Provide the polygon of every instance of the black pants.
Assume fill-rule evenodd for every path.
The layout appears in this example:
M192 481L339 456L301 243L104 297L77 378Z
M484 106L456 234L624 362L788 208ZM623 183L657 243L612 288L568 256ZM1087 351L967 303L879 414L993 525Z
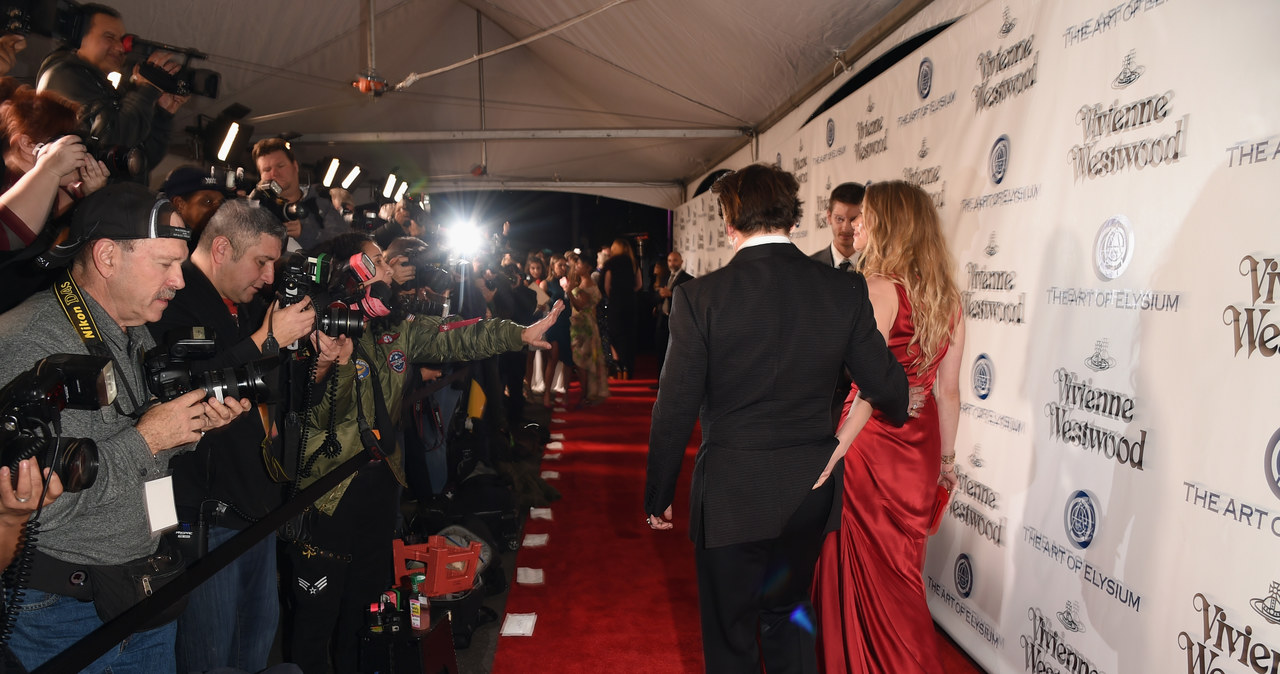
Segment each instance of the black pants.
M810 599L810 588L823 536L839 480L828 479L822 488L810 492L787 523L778 538L714 548L695 546L705 666L707 672L758 674L762 658L767 673L816 672L816 623Z
M387 464L379 462L359 469L332 516L312 512L311 540L316 550L289 543L284 560L288 572L282 580L286 604L285 619L286 659L300 666L306 674L323 674L330 671L345 673L358 671L358 643L367 610L391 584L391 549L398 505L398 486ZM333 666L330 670L330 649Z

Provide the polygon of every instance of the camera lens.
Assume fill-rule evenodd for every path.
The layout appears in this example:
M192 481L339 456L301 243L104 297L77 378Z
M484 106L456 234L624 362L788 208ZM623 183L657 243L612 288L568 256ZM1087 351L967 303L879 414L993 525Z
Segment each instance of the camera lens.
M4 453L4 464L10 468L13 484L16 489L18 476L18 463L32 457L36 457L41 468L50 467L62 483L64 492L78 492L91 487L96 481L99 459L96 443L92 439L60 437L53 445L45 437L23 434L7 443Z
M259 403L270 398L271 391L263 378L261 369L252 362L242 367L217 369L204 372L201 377L192 376L192 380L210 396L217 398L240 398Z
M57 447L45 456L46 464L51 466L60 479L66 492L78 492L92 487L96 480L99 462L99 456L96 444L93 440L85 438L61 438Z
M342 335L355 339L363 335L364 327L363 315L359 312L342 306L331 306L323 315L317 316L318 329L326 335L335 338Z

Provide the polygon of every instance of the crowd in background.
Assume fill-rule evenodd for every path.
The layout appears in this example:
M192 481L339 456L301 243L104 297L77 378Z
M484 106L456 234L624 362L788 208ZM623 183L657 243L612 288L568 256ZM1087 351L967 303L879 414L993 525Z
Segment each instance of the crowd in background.
M349 191L310 184L288 142L272 137L256 143L247 177L192 164L151 175L172 141L173 119L188 97L164 91L123 57L124 17L108 6L83 4L75 33L41 62L38 85L0 78L0 287L0 336L13 357L0 374L15 380L62 351L111 359L119 382L115 401L39 411L48 417L7 436L0 476L0 564L17 560L5 577L5 672L39 667L152 591L198 557L228 541L353 456L372 447L379 459L345 479L274 536L265 538L178 604L95 661L85 671L263 671L279 626L288 670L353 672L367 608L389 584L390 539L411 533L401 514L402 495L425 509L444 509L471 478L496 473L526 422L525 404L595 406L609 398L609 380L633 377L641 326L660 321L671 293L664 275L646 285L640 258L626 237L594 251L515 248L507 225L465 261L445 249L425 198L359 204ZM60 432L96 442L99 453L95 485L79 485L45 465ZM167 504L147 494L171 479L178 531L199 532L184 540L154 514ZM198 365L177 356L177 347L208 338L210 351ZM7 70L24 44L9 34L0 39L0 68ZM208 397L209 372L227 372L235 384L225 396ZM144 63L173 75L178 64L157 51ZM174 374L194 391L157 390ZM119 88L107 77L124 70ZM574 381L580 397L567 400Z

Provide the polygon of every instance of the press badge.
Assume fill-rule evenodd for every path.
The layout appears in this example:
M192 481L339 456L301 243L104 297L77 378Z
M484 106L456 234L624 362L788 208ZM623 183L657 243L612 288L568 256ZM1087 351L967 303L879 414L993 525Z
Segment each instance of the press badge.
M177 527L178 523L172 477L171 475L146 481L145 486L145 504L151 532L154 535L166 532Z

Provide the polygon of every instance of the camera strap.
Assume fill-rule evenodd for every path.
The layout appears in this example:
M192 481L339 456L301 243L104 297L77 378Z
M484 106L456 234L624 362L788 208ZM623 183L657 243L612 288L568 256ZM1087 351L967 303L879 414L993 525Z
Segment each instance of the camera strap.
M56 281L51 289L72 326L80 337L91 355L107 358L111 360L114 368L121 374L117 378L123 385L133 407L134 413L127 413L121 408L118 396L113 405L119 414L132 418L139 418L143 408L115 356L102 338L93 315L85 303L83 295L68 269L61 280Z
M381 450L381 442L395 442L394 427L391 421L382 390L378 369L359 341L353 341L354 351L368 363L375 406L375 420L377 431L369 427L368 421L363 415L363 405L359 402L360 388L356 387L357 399L357 419L362 441L365 445L378 459L386 460L386 452Z

